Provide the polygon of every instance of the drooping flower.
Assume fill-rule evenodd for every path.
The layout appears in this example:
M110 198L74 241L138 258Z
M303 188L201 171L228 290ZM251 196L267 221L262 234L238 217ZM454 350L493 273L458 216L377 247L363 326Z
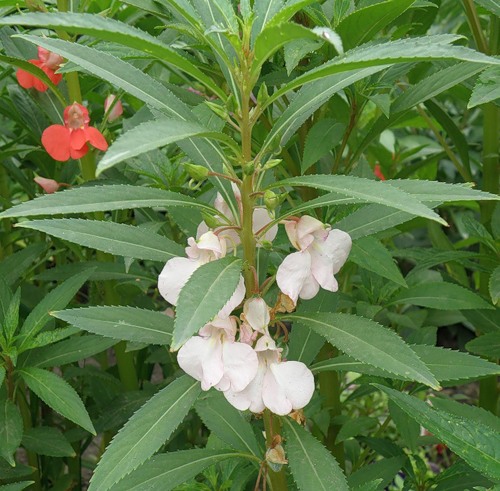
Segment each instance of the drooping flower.
M46 192L44 193L50 194L55 193L60 187L64 186L68 186L68 184L58 182L53 179L45 178L41 176L37 176L33 179L35 183L36 183Z
M51 157L58 161L67 161L70 157L74 159L78 159L86 155L89 149L87 142L96 148L103 151L107 150L108 146L106 140L102 134L97 128L89 126L90 119L88 111L84 106L75 102L71 105L66 107L64 111L64 125L52 125L45 129L42 135L42 144Z
M340 269L346 261L350 251L352 243L350 236L341 230L333 229L314 218L309 216L304 216L297 220L290 220L285 222L286 231L292 245L300 251L287 256L278 268L276 279L279 289L296 303L298 298L311 299L318 293L320 287L333 292L338 291L338 284L334 276Z
M257 373L253 379L243 390L237 391L229 389L224 392L226 399L235 407L240 410L249 410L256 413L262 412L266 408L279 415L286 415L295 410L301 409L308 404L314 392L314 376L304 363L296 361L281 361L280 349L276 347L274 340L267 333L257 341L255 348L258 358L258 366Z
M213 387L222 391L230 390L236 393L245 389L254 378L257 372L258 364L257 353L248 345L234 340L237 331L236 322L233 316L223 319L217 318L205 325L199 332L199 336L193 336L180 348L178 355L178 364L185 372L201 382L202 389L207 390Z
M210 231L202 234L197 241L192 237L188 239L188 247L185 249L187 257L176 257L169 260L165 265L159 276L158 283L158 288L161 295L169 302L173 305L177 305L179 295L181 290L187 282L196 269L209 262L225 257L227 250L227 245L225 239L217 236ZM245 287L243 277L240 276L240 281L234 293L220 312L218 316L222 318L227 318L236 307L243 301L245 294Z
M61 56L51 52L41 47L38 47L38 60L34 59L28 60L28 62L42 69L52 82L56 85L60 83L63 75L55 73L60 67L63 60ZM18 69L16 73L16 77L20 86L26 89L34 88L42 93L47 90L48 86L34 75L22 69Z
M123 107L121 102L119 99L115 104L114 102L116 98L115 94L111 94L106 97L104 104L104 109L107 113L113 102L114 104L110 111L108 115L108 122L112 122L119 118L123 113Z

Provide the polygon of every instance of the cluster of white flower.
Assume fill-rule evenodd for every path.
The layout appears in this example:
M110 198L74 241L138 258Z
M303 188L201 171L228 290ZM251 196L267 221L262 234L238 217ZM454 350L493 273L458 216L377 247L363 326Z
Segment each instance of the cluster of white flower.
M255 296L245 300L240 319L231 314L245 299L244 279L240 277L239 284L230 299L213 320L204 326L197 335L190 338L179 350L178 363L185 372L201 382L202 390L209 390L212 386L223 392L227 400L238 409L260 413L266 408L279 415L286 415L307 405L314 393L314 377L303 362L282 360L281 350L269 333L269 326L272 320L269 307L261 297ZM290 243L300 251L287 256L278 268L276 279L279 289L296 304L298 298L307 299L313 298L321 288L337 292L338 286L334 276L345 262L351 247L351 239L347 233L334 229L309 216L284 221ZM161 295L175 307L181 290L195 270L203 264L220 259L239 245L240 239L234 228L222 226L211 231L203 221L198 228L197 239L189 238L185 256L168 260L159 277L158 286ZM255 208L254 213L254 233L268 225L270 218L265 208ZM220 195L215 199L215 207L229 222L237 226L237 221ZM276 224L266 232L264 239L271 242L277 234ZM241 215L241 197L235 185L234 190Z

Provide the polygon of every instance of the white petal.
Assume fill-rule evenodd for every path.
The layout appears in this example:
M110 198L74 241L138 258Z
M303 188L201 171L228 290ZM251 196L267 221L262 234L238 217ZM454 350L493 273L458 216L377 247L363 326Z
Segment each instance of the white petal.
M299 219L297 226L297 241L301 250L305 250L315 239L318 235L326 237L328 232L326 231L325 226L322 222L308 215L304 215Z
M300 292L302 289L304 283L311 273L311 257L308 251L303 251L289 254L280 265L277 272L276 279L279 289L296 303Z
M253 214L253 226L252 224L254 234L256 233L268 224L272 219L269 214L266 208L255 208ZM277 234L279 225L275 224L265 233L263 239L271 243L275 238Z
M237 287L235 291L226 304L217 314L219 318L226 318L230 316L234 309L240 305L243 300L245 296L246 291L243 277L240 275L240 280Z
M269 309L265 301L260 297L254 297L247 300L244 305L243 310L246 320L254 330L264 333L270 321Z
M332 259L325 255L318 254L316 250L312 249L311 252L311 269L312 275L317 282L323 289L334 292L338 291L338 284L334 276L334 263Z
M197 380L201 381L201 386L203 390L207 390L211 387L219 383L224 373L222 358L222 343L214 338L205 339L198 336L194 336L187 341L181 348L178 353L178 364L185 372Z
M304 282L301 290L299 294L301 299L307 300L311 299L315 297L319 290L320 285L313 275L312 273Z
M223 352L223 356L224 374L223 379L229 380L229 386L226 390L230 390L235 392L239 392L246 388L251 381L255 378L258 368L258 358L256 352L249 345L237 342L224 342L222 346Z
M177 304L179 294L181 290L195 270L200 266L200 262L187 258L178 257L168 260L158 278L158 288L161 295L169 302L173 305Z
M211 251L219 255L223 255L225 252L225 245L212 231L208 231L200 236L197 242L198 248L202 250Z
M291 243L296 249L300 249L300 247L298 243L297 230L298 221L294 220L285 220L284 223L286 232Z
M282 415L288 414L292 410L300 409L307 405L311 399L314 392L314 378L311 372L304 363L293 361L286 361L288 362L275 363L271 364L267 373L272 373L272 377L266 374L263 386L263 399L265 404L269 409L277 414ZM283 412L289 408L288 412Z
M332 259L333 265L333 274L336 274L341 268L348 258L352 245L351 237L346 232L336 229L334 229L329 232L328 236L323 244L322 249L326 255L327 255Z
M265 408L262 398L262 386L264 375L267 369L266 364L259 362L257 373L255 377L244 390L237 392L229 390L224 392L224 395L230 404L240 410L249 410L255 413L262 412Z

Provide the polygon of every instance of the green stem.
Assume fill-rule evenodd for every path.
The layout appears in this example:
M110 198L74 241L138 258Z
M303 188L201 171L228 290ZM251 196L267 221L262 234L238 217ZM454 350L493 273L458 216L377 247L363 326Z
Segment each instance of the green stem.
M339 374L334 371L330 372L323 372L318 375L319 381L320 393L324 400L324 405L329 411L330 421L341 415L342 407L340 399L341 387ZM336 439L340 430L341 426L337 424L330 423L329 425L325 444L343 469L345 466L345 456L343 443L336 444ZM331 345L327 344L321 349L318 360L326 360L338 356L338 350Z
M475 7L473 0L463 0L463 4L467 17L470 26L477 46L478 50L484 52L482 53L488 54L488 44L487 42L480 24L480 20Z
M273 417L273 413L267 409L265 409L263 416L266 438L266 445L268 449L272 447L274 435L281 435L281 424L278 417ZM283 466L279 472L275 472L270 468L268 466L268 476L271 482L272 491L286 491L288 488L286 480L286 476Z
M10 207L10 191L8 174L6 169L3 164L0 163L0 196L5 203L4 210ZM12 229L11 221L3 219L3 226L4 230L1 236L0 259L1 259L12 254L12 247L9 243L10 237L10 233Z

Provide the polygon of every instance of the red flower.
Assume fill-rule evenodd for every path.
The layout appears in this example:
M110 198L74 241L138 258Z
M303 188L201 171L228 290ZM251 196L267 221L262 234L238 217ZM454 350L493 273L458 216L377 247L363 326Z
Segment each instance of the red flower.
M385 182L386 178L383 173L382 173L380 164L375 164L373 174L381 180Z
M55 85L59 84L62 79L62 75L54 73L58 69L63 61L63 57L38 46L38 60L32 59L28 62L42 69ZM17 80L22 87L26 89L33 88L41 92L46 91L48 87L45 83L30 73L20 69L16 73Z
M83 106L75 102L64 110L64 126L60 125L52 125L43 131L41 142L45 149L51 157L58 161L67 161L70 157L74 159L78 159L86 155L89 149L87 143L88 142L93 146L103 151L107 150L108 145L102 133L96 128L88 126L90 121L88 110Z

